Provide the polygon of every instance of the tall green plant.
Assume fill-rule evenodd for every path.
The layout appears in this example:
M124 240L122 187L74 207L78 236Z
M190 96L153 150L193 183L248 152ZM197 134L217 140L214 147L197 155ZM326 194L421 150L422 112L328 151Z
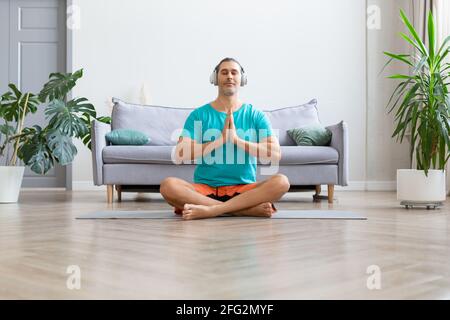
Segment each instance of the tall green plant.
M388 102L389 114L395 110L395 119L396 127L392 135L402 142L406 132L410 129L411 140L410 155L411 162L415 151L417 170L424 170L427 176L429 169L444 169L449 158L450 140L449 110L450 106L450 101L447 87L448 83L450 64L444 61L449 53L449 46L450 36L446 37L441 46L437 49L436 42L436 32L434 20L431 11L428 15L428 46L425 45L403 11L402 9L399 14L410 34L400 33L402 38L414 47L415 54L398 54L383 52L390 58L386 65L395 60L407 65L411 70L409 75L397 74L389 76L390 79L396 79L402 81L397 85Z
M90 150L90 123L92 118L110 124L110 117L97 117L94 106L85 98L79 97L68 100L67 96L75 85L77 80L82 77L83 73L82 69L71 74L53 73L49 75L49 80L38 95L20 92L14 84L9 85L10 90L0 97L0 118L4 119L4 124L0 125L0 157L6 157L6 165L15 165L18 157L35 173L44 174L53 167L55 162L65 165L71 163L77 153L77 149L73 143L71 138L80 138ZM24 121L27 114L36 112L43 103L47 103L44 113L48 123L44 128L37 125L29 127L24 127ZM11 158L4 152L12 147L13 151Z

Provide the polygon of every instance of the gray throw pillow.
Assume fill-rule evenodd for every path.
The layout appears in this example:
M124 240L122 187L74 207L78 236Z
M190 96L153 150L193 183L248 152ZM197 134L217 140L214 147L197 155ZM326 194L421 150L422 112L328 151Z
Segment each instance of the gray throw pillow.
M297 145L302 146L326 146L330 144L332 136L332 132L328 129L320 125L312 125L310 126L306 126L298 128L291 129L287 131L289 136L295 141Z
M110 142L111 144L116 145L144 145L150 142L150 138L145 134L139 131L130 129L116 129L106 134L106 140Z

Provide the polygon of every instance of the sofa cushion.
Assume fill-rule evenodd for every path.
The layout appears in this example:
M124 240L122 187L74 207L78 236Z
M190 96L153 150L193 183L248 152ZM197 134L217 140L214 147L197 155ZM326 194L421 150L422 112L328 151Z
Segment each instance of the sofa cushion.
M148 163L169 164L173 164L171 156L173 146L157 146L145 145L143 146L107 146L103 149L102 154L104 163Z
M181 108L143 105L127 103L117 98L113 98L114 105L111 117L111 126L112 130L126 128L131 128L142 132L151 138L150 145L157 146L172 146L177 143L179 134L184 126L185 121L190 113L195 109L191 108Z
M151 140L146 134L136 130L128 129L118 129L110 131L106 135L106 140L114 145L143 145L148 144Z
M337 164L338 162L339 155L336 149L326 146L281 146L281 153L282 157L280 161L280 165L294 165L298 164L302 165L311 164Z
M289 136L295 141L298 146L328 146L331 141L332 135L331 131L323 126L319 125L308 126L287 130Z
M171 157L173 146L152 146L146 145L144 146L107 146L102 150L103 162L108 164L119 163L168 164L173 164ZM338 152L333 147L303 146L281 146L282 158L279 165L312 164L336 164L338 161Z
M317 100L314 99L303 105L270 110L264 110L265 113L270 121L275 134L278 138L281 146L295 146L296 144L294 140L288 135L287 130L293 128L297 128L312 125L320 125L317 107Z

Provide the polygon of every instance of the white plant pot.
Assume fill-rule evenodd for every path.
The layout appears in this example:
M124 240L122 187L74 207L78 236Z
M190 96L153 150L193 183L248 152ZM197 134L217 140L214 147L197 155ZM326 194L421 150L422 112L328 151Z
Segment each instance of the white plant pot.
M407 169L397 169L397 200L416 202L441 202L446 200L446 175L445 170L428 170L428 177L423 170Z
M19 194L25 167L23 166L0 166L0 203L10 203L18 201Z

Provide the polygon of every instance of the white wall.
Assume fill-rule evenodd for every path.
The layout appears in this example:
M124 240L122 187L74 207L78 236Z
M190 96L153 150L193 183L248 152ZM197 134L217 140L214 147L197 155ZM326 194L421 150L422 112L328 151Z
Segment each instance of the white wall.
M379 8L381 21L379 29L367 28L367 71L368 75L367 82L368 91L367 116L367 173L366 182L370 189L395 190L396 170L400 168L410 168L408 139L401 144L391 137L394 129L394 114L388 114L386 105L398 82L385 77L398 73L408 73L408 69L403 67L400 63L392 63L381 73L382 68L388 60L383 51L395 53L409 53L409 48L404 40L399 36L399 32L408 33L400 18L400 11L401 7L408 15L410 10L409 0L398 0L394 1L384 0L368 0L368 6L371 13L370 6L375 6Z
M86 96L93 102L101 115L109 114L108 98L115 96L133 102L139 102L141 85L147 84L152 104L185 107L199 106L214 99L217 89L208 83L210 73L217 62L225 56L235 57L243 64L250 82L241 92L242 98L260 108L267 109L301 104L317 97L321 121L328 125L344 120L348 123L350 144L350 181L354 188L362 188L366 180L394 181L393 168L404 163L403 152L390 142L390 118L381 115L379 109L384 102L384 94L377 96L377 90L391 88L384 80L366 81L366 35L377 38L369 42L368 61L374 64L368 75L372 79L375 71L385 58L372 51L382 51L386 38L393 43L394 24L383 20L382 31L374 35L370 32L366 33L366 2L359 0L318 0L314 1L282 0L276 2L264 0L230 0L226 2L206 0L187 1L179 0L152 1L134 0L125 2L120 0L72 0L80 9L80 30L73 30L73 69L84 68L85 75L73 92L75 96ZM78 142L79 153L73 164L74 189L92 185L92 168L90 151ZM383 151L387 144L394 154L390 157ZM368 116L377 118L366 126L366 111ZM391 10L392 5L387 4L382 7ZM366 83L371 86L367 96Z

